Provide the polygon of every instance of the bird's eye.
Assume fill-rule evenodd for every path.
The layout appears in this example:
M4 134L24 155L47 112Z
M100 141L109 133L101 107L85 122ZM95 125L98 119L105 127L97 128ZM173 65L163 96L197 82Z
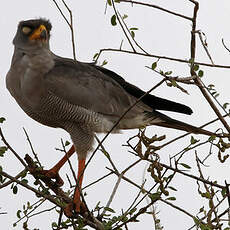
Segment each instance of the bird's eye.
M29 34L30 33L32 29L29 27L25 26L22 28L22 32L25 34Z

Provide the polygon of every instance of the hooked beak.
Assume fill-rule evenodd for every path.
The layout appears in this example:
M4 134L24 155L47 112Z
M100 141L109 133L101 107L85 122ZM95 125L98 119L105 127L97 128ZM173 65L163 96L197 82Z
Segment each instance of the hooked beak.
M48 36L46 28L44 25L41 25L35 30L34 31L30 36L29 39L32 40L36 40L47 41Z

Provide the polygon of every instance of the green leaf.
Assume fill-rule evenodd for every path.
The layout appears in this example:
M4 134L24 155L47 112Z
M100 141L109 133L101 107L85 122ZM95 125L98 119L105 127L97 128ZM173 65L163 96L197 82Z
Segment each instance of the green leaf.
M68 146L70 143L71 142L67 141L65 142L65 146Z
M0 157L3 157L5 152L6 152L8 148L5 146L0 146Z
M26 177L27 173L27 171L25 169L21 174L21 178L22 178Z
M225 196L227 192L226 188L223 188L221 192L222 196L224 197Z
M101 66L103 66L107 64L108 62L105 60L104 60Z
M132 208L129 212L130 216L131 215L138 209L136 208Z
M19 219L21 218L20 214L21 212L21 210L18 210L16 214Z
M111 24L114 26L118 25L117 24L116 19L116 15L114 14L111 18Z
M93 60L94 60L98 57L99 53L95 53L94 57L93 55Z
M24 179L20 181L23 182L21 183L28 184L28 180L26 179Z
M198 71L199 69L199 65L194 65L194 71Z
M130 31L131 33L132 38L136 37L135 36L135 35L134 31Z
M168 200L175 201L177 199L174 197L169 197L165 199Z
M177 82L174 80L171 81L171 82L174 87L177 87Z
M53 222L52 225L53 229L55 227L58 227L57 223L55 222Z
M208 192L204 192L206 193L201 193L201 196L207 198L207 199L211 199L211 194Z
M108 207L106 207L103 209L109 212L115 213L115 212L112 208Z
M14 186L13 189L13 194L17 194L18 190L17 186Z
M151 69L152 67L153 71L157 66L157 62L156 62L152 63Z
M122 17L123 20L129 17L127 16L129 15L124 14Z
M172 73L172 71L169 71L165 72L165 75L171 75Z
M208 140L209 141L211 142L216 139L216 136L210 136Z
M174 191L177 191L177 189L171 186L168 186L168 188Z
M199 70L198 75L199 77L203 77L204 73L203 70Z
M157 193L150 194L149 197L152 201L155 201L159 199L161 194L157 192Z
M200 141L196 139L192 136L191 135L190 143L193 145L197 143L198 142Z
M0 123L3 123L6 119L4 117L0 117Z
M129 29L131 30L129 31L134 30L138 30L138 28L134 27L133 27Z
M107 0L108 5L111 6L112 6L111 0Z
M229 104L230 103L224 103L223 107L224 107L225 110Z
M188 165L184 163L179 163L179 164L188 169L190 169L192 168Z

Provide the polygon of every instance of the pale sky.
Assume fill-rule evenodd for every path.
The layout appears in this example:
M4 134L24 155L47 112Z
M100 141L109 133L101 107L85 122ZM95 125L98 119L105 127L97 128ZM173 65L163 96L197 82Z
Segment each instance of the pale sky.
M34 121L23 112L8 92L5 86L5 77L10 65L13 49L12 41L16 31L18 22L22 20L44 17L50 20L53 26L50 44L52 52L65 57L72 57L72 51L69 28L51 0L29 1L23 0L17 1L10 0L1 2L0 15L1 41L0 46L0 79L1 105L0 116L8 119L1 126L7 140L23 159L26 153L31 153L30 149L22 128L26 129L29 134L35 150L46 169L50 168L61 158L61 154L54 149L61 146L60 139L69 140L69 135L63 130L46 127ZM126 21L129 27L139 27L135 38L144 49L153 54L184 59L189 59L190 52L189 48L190 40L191 22L154 9L133 6L124 3L117 5L120 13L129 15ZM112 8L108 7L106 16L104 13L106 0L88 1L65 1L73 11L77 59L81 61L91 62L93 55L102 48L119 48L121 40L125 39L118 25L114 28L110 23L110 19L113 14ZM229 65L230 55L222 45L221 39L224 38L226 45L230 48L230 34L228 29L230 18L230 5L229 0L201 0L197 28L206 34L209 49L215 64ZM160 81L161 77L149 70L144 66L150 66L156 59L118 53L104 53L100 59L101 64L105 58L109 62L105 67L116 72L130 82L145 90L149 89ZM214 113L202 98L200 92L196 87L188 85L182 85L191 95L185 94L176 89L163 86L159 87L153 94L183 103L191 107L194 112L191 116L181 115L170 113L171 116L191 124L197 126L216 118ZM17 221L16 213L28 200L32 203L38 199L33 194L20 187L17 195L13 195L12 190L8 187L0 191L0 212L7 212L7 215L0 215L1 229L13 229L12 224ZM169 196L177 196L175 204L184 208L195 215L202 206L201 200L197 194L197 187L193 180L178 176L171 184L178 189L178 193L172 192ZM122 170L137 159L128 153L128 149L122 146L137 130L133 130L110 136L105 143L107 149L119 170ZM159 216L164 229L173 229L182 230L190 228L193 223L192 219L177 211L158 202L156 207L160 212ZM203 67L205 74L203 79L206 85L213 84L220 93L219 100L221 104L229 101L229 70ZM102 206L106 204L117 179L114 175L87 190L86 200L90 209L94 208L99 200ZM107 173L106 166L111 167L102 153L98 152L91 162L85 174L83 185L86 185ZM129 206L139 191L123 181L110 207L118 211ZM215 154L207 163L211 166L205 170L205 175L224 185L224 180L229 181L229 160L223 165L219 163ZM188 0L176 0L144 1L155 4L188 16L192 16L193 6ZM29 223L29 228L51 229L51 223L58 220L54 210L51 214L47 212L39 216L33 217ZM0 164L6 172L15 175L22 170L22 166L8 150L5 157L0 159ZM189 76L189 69L187 65L161 60L159 66L163 71L173 70L174 76ZM129 171L126 176L133 179L136 183L141 184L143 175L145 173L148 187L154 183L145 171L147 164L143 163ZM189 137L159 152L162 162L169 164L168 158L188 143ZM183 132L156 127L149 127L147 131L149 136L167 134L167 141L183 133ZM135 225L130 224L130 229L153 229L152 216L140 217L141 222ZM210 63L198 40L197 61ZM65 175L70 172L68 165L59 172L66 184L63 188L69 188ZM183 160L188 163L190 158L194 159L194 152L190 151ZM206 156L208 150L204 148L199 148L201 156ZM220 126L212 125L206 129L214 131ZM77 169L77 159L75 155L72 159L72 163ZM47 202L40 210L54 206ZM191 173L198 174L193 160L191 163L194 169ZM125 40L123 48L130 49ZM14 229L22 229L22 222ZM203 139L207 138L200 135L196 137ZM64 10L68 16L68 12Z

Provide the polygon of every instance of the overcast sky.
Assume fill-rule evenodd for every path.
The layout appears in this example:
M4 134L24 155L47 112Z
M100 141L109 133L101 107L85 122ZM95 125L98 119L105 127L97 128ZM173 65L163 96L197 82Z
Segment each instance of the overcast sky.
M0 15L1 41L0 46L0 101L1 105L0 116L8 119L2 126L5 136L14 149L23 157L27 153L31 152L22 128L26 129L29 134L34 147L46 169L50 168L61 158L61 154L54 149L61 146L60 139L69 140L69 136L62 130L46 127L32 120L22 111L8 92L5 86L5 77L10 65L13 49L12 41L19 21L35 18L44 17L50 20L53 26L51 41L51 50L58 55L66 57L72 57L72 51L69 28L51 0L29 1L23 0L17 1L10 0L1 2ZM121 14L128 14L126 21L129 27L139 27L135 38L145 50L153 54L174 57L184 59L189 59L190 51L189 46L190 40L191 22L165 13L158 10L136 6L132 8L126 3L116 5ZM102 48L119 48L122 39L125 39L119 27L112 27L109 20L113 14L112 7L108 8L105 16L105 0L89 1L70 1L65 1L73 11L77 59L81 61L91 62L93 55ZM215 64L229 65L230 56L221 43L222 37L230 48L230 33L228 28L230 19L230 5L229 0L201 0L197 28L201 30L206 34L209 49ZM105 67L113 70L122 76L128 81L140 87L145 90L149 89L160 81L161 77L149 70L144 66L150 66L156 59L147 58L117 53L104 53L100 59L101 64L105 58L109 62ZM191 95L182 94L178 89L163 86L154 91L156 95L183 103L191 107L194 112L192 116L180 115L170 113L173 117L198 126L214 118L215 114L202 98L199 90L192 86L184 85ZM12 229L12 224L17 220L16 211L29 200L33 203L37 198L30 192L20 188L17 195L13 195L12 190L8 187L0 191L0 212L7 212L7 215L0 215L1 229ZM126 131L121 134L109 136L105 144L119 170L123 169L136 159L128 153L126 148L122 146L128 138L136 133L136 131ZM179 176L173 185L178 188L178 193L172 193L177 199L176 204L196 214L201 206L200 199L196 197L190 197L190 192L196 193L196 185L190 180ZM204 81L207 85L213 83L221 94L219 98L221 105L229 101L229 69L208 68L202 67L205 73ZM158 204L157 208L161 211L159 215L163 226L167 229L185 229L194 224L192 220L168 207ZM94 207L99 200L105 206L117 178L112 176L88 190L86 198L90 208ZM122 181L111 207L118 211L123 207L128 207L139 191ZM109 163L99 151L89 166L85 174L84 185L88 184L108 172L105 168ZM193 5L187 0L174 0L150 1L146 1L192 17ZM208 163L212 166L206 172L212 179L216 179L222 184L225 179L229 181L229 160L224 166L218 163L212 164L218 158L213 155ZM160 61L159 67L165 71L172 70L175 76L189 76L189 69L187 65L166 61ZM54 211L53 214L45 213L32 219L29 223L30 228L50 229L51 222L56 220ZM23 168L11 153L7 152L6 156L0 163L5 171L15 175ZM143 173L146 167L146 163L142 163L130 171L127 175L131 177L137 183L141 185ZM161 135L167 133L168 140L184 132L170 131L162 128L150 127L147 132L150 136L156 134ZM168 156L176 152L177 148L181 149L179 144L188 143L189 137L172 148L166 148L160 153L162 162L168 163ZM134 228L153 229L152 217L141 218L141 222ZM198 41L197 61L210 62ZM70 171L67 165L60 173L67 183L65 173ZM75 155L71 161L76 169L77 159ZM218 126L214 125L207 128L214 132ZM124 41L124 48L130 49L126 41ZM48 202L44 208L53 207ZM148 177L148 183L151 184L151 178ZM207 150L202 149L204 156ZM185 161L189 159L190 156L186 156ZM67 16L68 12L64 10Z

